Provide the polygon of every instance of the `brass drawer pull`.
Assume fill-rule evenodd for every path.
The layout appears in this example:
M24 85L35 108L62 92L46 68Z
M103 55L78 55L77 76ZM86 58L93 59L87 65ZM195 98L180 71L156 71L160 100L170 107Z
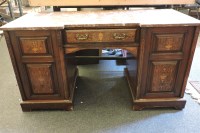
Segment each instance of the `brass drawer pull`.
M113 36L114 39L118 40L122 40L126 38L128 36L124 33L114 33Z
M80 41L87 40L88 38L88 34L76 34L76 39Z

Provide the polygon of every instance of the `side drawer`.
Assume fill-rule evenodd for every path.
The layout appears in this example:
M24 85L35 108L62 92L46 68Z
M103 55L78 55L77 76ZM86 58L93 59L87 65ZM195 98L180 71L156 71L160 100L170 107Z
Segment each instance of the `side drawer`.
M95 29L93 30L66 30L65 33L66 39L66 43L87 43L104 42L135 42L136 34L137 29L103 29L97 30L99 29Z
M153 43L152 52L157 53L161 53L178 52L182 52L184 49L184 43L187 33L187 31L183 29L179 31L176 31L176 32L172 30L170 31L166 31L166 33L163 33L159 31L154 31L157 32L153 34Z
M172 34L156 35L155 42L156 46L155 44L154 51L162 52L163 51L181 51L183 46L182 47L184 39L184 34L178 33L180 34Z
M45 54L50 53L47 50L47 43L46 39L48 38L45 37L37 37L33 38L32 36L32 38L28 37L24 38L26 37L22 38L21 36L20 40L21 48L23 54Z

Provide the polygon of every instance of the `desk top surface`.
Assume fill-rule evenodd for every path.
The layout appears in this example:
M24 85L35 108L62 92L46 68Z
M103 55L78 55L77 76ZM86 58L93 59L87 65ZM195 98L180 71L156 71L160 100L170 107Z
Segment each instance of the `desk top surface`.
M191 4L195 3L195 0L86 0L88 1L80 0L29 0L29 4L32 6L73 6L77 7L84 6L102 6L115 5L113 6L120 5L139 5L158 5L175 4Z
M82 27L84 28L89 27L99 27L118 26L122 27L127 26L132 26L137 27L135 26L146 27L151 27L174 26L200 26L200 21L187 15L171 9L154 9L152 10L132 10L124 11L126 10L96 11L89 11L67 12L61 12L39 13L35 13L27 14L1 27L0 28L0 29L5 30L37 30L60 29L69 28Z

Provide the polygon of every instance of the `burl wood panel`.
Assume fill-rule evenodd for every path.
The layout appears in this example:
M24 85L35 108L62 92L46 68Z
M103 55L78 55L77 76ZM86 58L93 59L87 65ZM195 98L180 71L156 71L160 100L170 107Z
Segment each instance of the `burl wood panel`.
M20 42L23 55L24 54L44 54L48 53L47 46L47 37L43 37L27 38L22 38L24 37L20 38Z
M33 94L53 94L54 92L55 86L53 82L55 80L51 79L53 78L52 71L52 65L50 64L29 64L27 65L28 73Z
M165 1L159 0L126 0L86 0L88 1L80 0L47 0L43 1L35 0L29 0L29 4L32 6L95 6L112 5L119 5L117 6L124 5L154 5L171 4L191 4L195 2L195 0L163 0Z
M154 51L161 52L167 51L170 52L177 51L181 51L184 39L184 34L158 34L160 35L155 35L155 43L154 47L155 45Z
M70 43L93 42L93 43L96 42L134 42L135 40L136 33L136 29L111 29L99 30L95 29L97 30L67 30L66 33L66 43Z
M152 71L151 76L151 86L149 92L165 92L169 91L169 92L173 90L174 88L175 78L176 80L177 62L176 61L172 62L152 62L152 70L149 71Z

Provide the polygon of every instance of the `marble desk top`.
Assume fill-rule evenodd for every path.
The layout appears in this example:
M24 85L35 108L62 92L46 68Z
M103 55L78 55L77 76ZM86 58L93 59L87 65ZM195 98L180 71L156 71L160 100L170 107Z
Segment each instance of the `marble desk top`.
M60 29L78 27L89 27L120 26L120 27L127 26L153 27L172 26L198 26L200 25L200 21L196 19L172 9L154 9L150 10L118 10L104 11L106 10L100 11L89 11L67 12L61 12L39 13L33 13L27 14L1 27L0 28L2 30L39 30Z

